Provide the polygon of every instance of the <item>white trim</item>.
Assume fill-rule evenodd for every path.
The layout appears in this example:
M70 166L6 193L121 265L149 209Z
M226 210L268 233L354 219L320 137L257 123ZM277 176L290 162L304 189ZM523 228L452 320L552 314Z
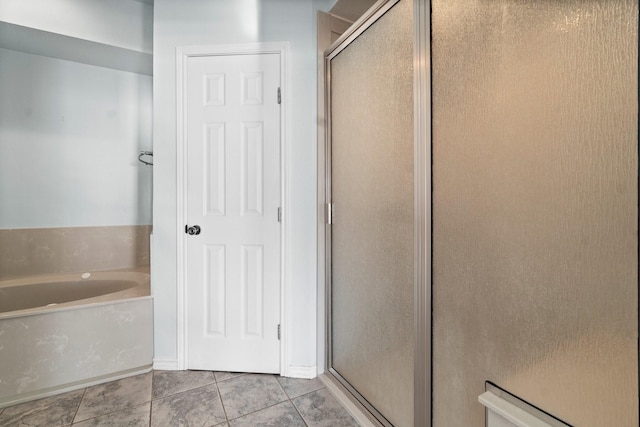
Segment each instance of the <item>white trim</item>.
M176 307L177 361L177 366L180 371L186 369L186 325L185 316L186 290L184 277L185 273L185 248L182 226L185 222L186 195L184 191L184 184L186 180L184 164L186 159L184 113L184 95L186 91L186 67L189 54L179 46L176 50L176 166L176 196L177 216L176 229L178 238L176 239L177 255L176 266L177 270L176 279Z
M288 373L287 377L294 378L308 379L312 379L317 377L317 366L296 366L290 365L288 368Z
M478 401L485 406L488 410L493 412L514 425L518 427L552 427L551 425L538 418L513 404L489 391L488 391L478 396Z
M174 358L170 359L154 358L153 361L153 369L156 370L179 370L178 365L178 360Z
M290 316L290 305L291 297L290 293L291 273L289 266L292 265L290 258L289 249L292 245L291 240L292 235L290 222L288 217L290 196L289 175L291 168L291 162L289 152L289 137L292 133L290 128L292 121L290 117L291 110L289 106L292 98L290 93L291 89L289 67L289 42L274 44L264 43L265 46L278 46L281 60L281 97L282 101L281 108L281 181L282 215L281 220L282 225L281 234L281 322L280 375L288 376L288 367L291 343L291 333L288 327L288 320Z
M281 278L280 289L281 307L280 320L281 330L280 353L280 375L288 376L288 367L290 335L288 326L290 293L289 285L290 281L288 265L290 265L289 252L291 231L288 218L289 208L289 190L288 179L290 168L289 150L290 122L290 110L288 106L290 101L289 42L272 42L266 43L207 45L181 46L176 48L176 100L177 104L176 153L176 164L177 220L176 225L177 237L177 290L177 369L184 370L188 359L185 307L187 296L185 284L185 243L183 229L185 222L186 197L184 186L186 181L184 164L185 160L185 114L184 95L186 91L186 67L188 57L227 55L258 54L274 53L280 55L280 85L282 94L281 113L280 173L281 179L281 206L282 210L281 227Z

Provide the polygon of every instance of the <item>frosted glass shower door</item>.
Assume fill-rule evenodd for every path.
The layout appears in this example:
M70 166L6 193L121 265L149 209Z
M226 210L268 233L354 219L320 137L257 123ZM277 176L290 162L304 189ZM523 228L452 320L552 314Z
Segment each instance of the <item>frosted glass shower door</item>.
M330 171L331 200L334 208L331 229L331 290L330 367L332 373L382 416L384 422L400 427L413 426L413 318L414 249L413 230L413 25L411 0L401 0L385 13L355 39L329 57L331 138Z
M575 427L638 426L638 0L498 0L494 1L432 0L433 131L433 427L484 427L485 410L478 400L488 381Z

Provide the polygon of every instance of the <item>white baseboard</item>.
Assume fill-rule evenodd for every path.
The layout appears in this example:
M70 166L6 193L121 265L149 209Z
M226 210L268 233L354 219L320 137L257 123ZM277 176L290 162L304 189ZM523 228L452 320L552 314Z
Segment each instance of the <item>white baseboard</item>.
M288 371L285 376L292 378L296 378L309 379L315 378L317 375L317 366L290 366L288 367Z
M153 369L156 370L179 370L178 365L177 359L164 359L154 358L153 361Z

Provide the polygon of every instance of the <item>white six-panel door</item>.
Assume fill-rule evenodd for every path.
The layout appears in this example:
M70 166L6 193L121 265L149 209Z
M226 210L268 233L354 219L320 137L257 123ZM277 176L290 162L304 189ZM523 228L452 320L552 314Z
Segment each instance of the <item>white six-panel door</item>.
M278 215L280 204L280 109L278 92L280 84L280 54L239 54L195 57L189 57L187 64L186 105L185 125L186 129L187 182L186 187L187 225L200 227L200 234L186 235L186 362L189 369L274 373L280 372L280 350L278 332L280 313L280 224Z

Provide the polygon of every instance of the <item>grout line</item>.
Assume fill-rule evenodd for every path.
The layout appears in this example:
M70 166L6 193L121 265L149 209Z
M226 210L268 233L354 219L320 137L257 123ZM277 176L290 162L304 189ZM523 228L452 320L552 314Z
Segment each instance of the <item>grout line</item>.
M304 425L308 427L309 425L309 424L295 403L294 401L293 403L293 399L290 399L291 403L300 417L303 421ZM301 397L300 395L299 397Z
M296 411L300 417L300 418L307 427L309 426L309 424L304 417L298 408L293 400L294 398L298 398L314 392L319 390L319 389L308 392L295 397L291 397L284 387L280 382L276 376L276 380L283 390L288 398L289 401ZM324 389L324 386L320 387Z
M234 420L238 420L239 419L255 413L260 412L267 409L274 407L283 403L287 402L288 399L265 407L242 415L234 418L228 421Z
M313 379L299 379L302 381L308 381L315 380L318 382L319 386L318 388L304 392L300 395L292 396L291 399L295 399L326 388L325 384L317 377Z
M282 385L278 379L274 374L273 377L276 381L278 385L279 385L281 389L287 397L290 401L291 399L291 395L290 397L286 390Z
M153 400L154 402L153 395L154 387L156 371L152 369L151 374L152 372L151 387L151 401L149 407L149 420L148 427L151 427L152 420L152 416Z
M114 414L122 413L120 412L125 411L130 411L138 408L149 403L149 411L151 411L152 401L146 401L137 404L133 406L127 406L114 411L94 416L90 418L83 420L77 421L77 423L85 422L103 417L109 416L109 421ZM74 421L68 426L70 426L75 423L75 416L77 416L77 411L74 417ZM149 424L151 421L151 414L149 414Z
M160 400L178 395L184 393L193 391L202 388L213 385L217 385L218 384L214 381L215 382L208 383L184 390L171 393L171 394L160 396L153 398L153 391L152 393L151 402L155 401Z
M258 374L261 375L271 376L276 382L280 387L284 393L286 399L268 406L256 410L231 419L227 417L228 423L232 420L236 420L241 418L264 410L278 405L291 400L286 392L274 374ZM230 380L249 374L247 373L243 373L242 375L229 379ZM220 394L220 398L222 402L222 397ZM225 417L226 415L226 409L225 411ZM226 380L222 382L229 381ZM224 402L223 405L224 407ZM304 418L303 421L304 423Z
M114 414L120 412L124 410L129 410L137 408L149 402L149 407L151 408L153 400L152 396L153 392L153 370L148 373L136 375L134 377L141 375L146 375L151 373L151 382L150 393L147 400L140 402L132 406L126 405L122 408L119 408L112 411L89 418L86 420L77 421L82 422L101 417ZM77 414L88 389L89 388L108 384L117 382L129 378L134 378L132 377L124 378L108 382L85 388L83 391L83 396L77 409L73 419L72 424L76 422L75 419L77 416Z
M239 378L243 376L249 375L251 373L231 373L236 375L230 378L225 379L218 381L217 378L215 379L217 383L222 383ZM226 371L210 371L213 372L219 372L221 373ZM266 375L264 374L256 374L259 375Z
M170 394L164 396L160 396L154 399L153 396L153 383L152 386L152 390L151 411L153 406L154 402L177 396L181 394L193 392L193 391L214 385L217 392L222 406L225 419L224 423L228 423L228 419L226 413L221 397L214 371L198 371L201 372L205 372L211 375L212 381L208 383L195 387L180 391ZM150 427L152 421L150 415ZM154 372L154 379L155 377L155 370ZM219 423L215 425L220 425Z
M82 396L74 413L71 422L70 426L71 425L75 422L75 417L76 419L77 414L86 394L87 388L84 388L83 391Z
M228 427L229 425L229 420L221 393L219 388L219 384L218 383L217 378L215 378L215 374L213 374L214 376L215 383L218 394L218 397L221 403L221 404L225 418L227 425Z
M305 396L306 396L312 393L317 392L321 390L326 389L326 388L323 384L322 387L319 388L311 391L309 391L298 396L293 397L292 400L295 399Z
M152 421L152 413L153 403L153 399L152 399L149 405L149 422L148 426L151 427ZM152 394L153 392L153 387L152 389ZM153 382L152 383L153 385Z

